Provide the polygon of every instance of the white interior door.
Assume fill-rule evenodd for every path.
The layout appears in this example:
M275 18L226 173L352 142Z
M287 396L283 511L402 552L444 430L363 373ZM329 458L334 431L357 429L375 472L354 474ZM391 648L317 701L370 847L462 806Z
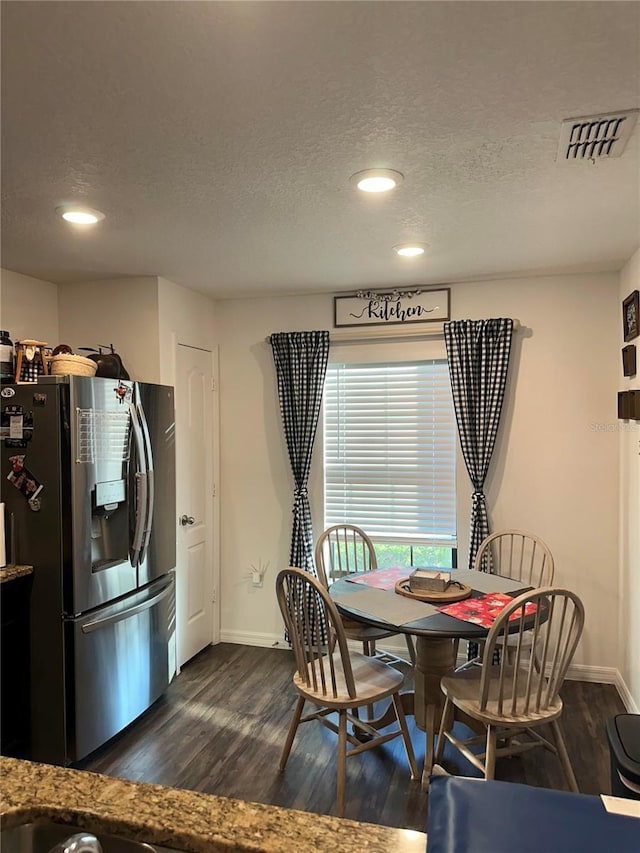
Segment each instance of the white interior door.
M178 344L177 351L175 392L176 418L177 503L178 523L176 605L177 611L177 643L178 665L182 665L204 647L211 644L214 638L213 498L214 487L213 472L213 451L214 441L212 352Z

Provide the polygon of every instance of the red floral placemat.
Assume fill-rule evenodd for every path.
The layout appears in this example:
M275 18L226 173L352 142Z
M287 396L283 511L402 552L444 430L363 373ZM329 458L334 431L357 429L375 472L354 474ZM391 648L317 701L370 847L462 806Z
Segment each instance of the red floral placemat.
M513 597L503 593L487 593L477 598L470 598L442 607L437 608L438 611L458 619L480 625L488 628L492 626L496 618L505 607L513 601ZM525 615L530 615L536 611L537 605L532 602L525 604ZM509 622L519 618L522 611L519 609L510 615Z
M408 577L411 571L411 568L395 566L394 567L374 569L366 572L361 572L348 578L349 581L366 585L371 587L388 590L394 590L397 581Z

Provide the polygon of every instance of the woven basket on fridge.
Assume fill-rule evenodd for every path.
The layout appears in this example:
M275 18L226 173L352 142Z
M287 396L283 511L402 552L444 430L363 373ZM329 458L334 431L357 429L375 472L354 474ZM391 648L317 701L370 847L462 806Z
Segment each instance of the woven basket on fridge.
M65 375L94 376L97 369L97 364L92 360L84 357L71 354L64 353L53 356L50 360L50 373L53 375Z

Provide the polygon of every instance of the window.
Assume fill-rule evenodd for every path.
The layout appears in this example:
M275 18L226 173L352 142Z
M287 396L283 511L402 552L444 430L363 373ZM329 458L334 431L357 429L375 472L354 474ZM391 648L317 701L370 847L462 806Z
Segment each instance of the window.
M324 394L324 526L349 522L361 527L375 543L379 565L425 565L456 567L456 503L455 480L456 432L447 363L445 359L424 361L389 363L329 363Z

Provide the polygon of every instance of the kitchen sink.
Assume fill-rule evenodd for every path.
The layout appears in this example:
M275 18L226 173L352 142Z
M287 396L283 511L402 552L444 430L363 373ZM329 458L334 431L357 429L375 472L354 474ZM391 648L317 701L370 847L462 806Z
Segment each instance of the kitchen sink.
M78 833L91 833L91 830L70 825L65 825L47 821L43 822L38 821L0 830L0 845L3 853L48 853L57 845ZM180 853L174 849L157 845L142 842L101 832L95 832L104 853Z

